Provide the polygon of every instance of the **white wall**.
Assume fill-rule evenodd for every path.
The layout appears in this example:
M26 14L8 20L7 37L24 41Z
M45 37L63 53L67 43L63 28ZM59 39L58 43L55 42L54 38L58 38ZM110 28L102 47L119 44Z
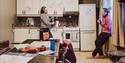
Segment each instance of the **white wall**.
M15 19L16 11L16 0L0 0L0 41L6 40L10 40L8 41L13 42L13 38L12 25Z

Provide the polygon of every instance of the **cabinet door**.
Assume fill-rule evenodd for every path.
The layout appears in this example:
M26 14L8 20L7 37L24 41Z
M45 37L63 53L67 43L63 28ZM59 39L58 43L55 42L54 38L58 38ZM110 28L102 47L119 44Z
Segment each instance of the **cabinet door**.
M25 0L25 8L26 14L32 14L32 12L33 0Z
M32 10L32 14L39 14L40 12L40 0L32 0L32 8L31 6Z
M70 8L72 9L69 10L74 11L78 11L78 0L71 0L69 1L73 3L70 4Z
M20 43L26 40L27 39L29 39L29 29L15 29L14 32L14 42L16 43Z
M24 10L25 8L25 0L17 0L17 14L21 14L26 11Z
M39 29L30 29L30 39L39 39L39 33L40 35Z
M78 0L64 0L64 5L65 11L78 11ZM70 3L70 4L69 5L69 3Z
M80 4L79 7L79 25L80 29L85 30L96 30L96 8L95 4Z
M95 43L96 35L96 31L87 31L85 32L80 32L81 38L80 36L81 44L81 51L93 51L95 47Z
M46 6L48 10L48 14L53 14L54 12L55 7L56 9L55 4L56 0L40 0L40 9L42 6Z

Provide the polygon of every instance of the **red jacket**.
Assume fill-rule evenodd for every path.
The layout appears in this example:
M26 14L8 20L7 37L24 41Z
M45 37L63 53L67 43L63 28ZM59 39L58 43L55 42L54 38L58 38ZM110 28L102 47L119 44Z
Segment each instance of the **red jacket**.
M102 22L100 23L102 27L102 32L111 33L111 28L112 24L111 26L111 21L109 17L110 16L107 16L102 18Z

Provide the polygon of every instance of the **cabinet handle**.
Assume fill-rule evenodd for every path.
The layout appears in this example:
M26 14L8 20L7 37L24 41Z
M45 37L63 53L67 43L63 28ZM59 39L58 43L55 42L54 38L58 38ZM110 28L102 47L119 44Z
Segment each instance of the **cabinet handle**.
M38 9L38 14L40 14L40 11Z
M22 14L25 14L27 12L24 10L22 10Z
M22 14L24 14L24 11L22 9Z
M30 30L28 32L30 35Z

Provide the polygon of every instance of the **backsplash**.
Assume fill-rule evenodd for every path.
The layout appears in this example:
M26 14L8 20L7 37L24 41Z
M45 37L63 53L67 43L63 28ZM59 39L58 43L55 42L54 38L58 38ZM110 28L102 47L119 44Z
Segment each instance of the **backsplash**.
M40 17L16 17L16 19L15 24L14 22L15 27L39 27L40 25ZM27 20L27 18L32 18L33 24L32 26L30 22L30 21Z
M53 16L49 17L51 20L50 22L53 24L53 27L57 24L56 21L59 21L58 25L59 24L58 28L59 27L77 27L78 25L78 15L65 15L62 17L51 17ZM26 17L21 16L17 16L16 19L15 24L14 22L14 27L40 27L41 26L40 21L40 17L36 16L38 17L28 17L24 16Z

